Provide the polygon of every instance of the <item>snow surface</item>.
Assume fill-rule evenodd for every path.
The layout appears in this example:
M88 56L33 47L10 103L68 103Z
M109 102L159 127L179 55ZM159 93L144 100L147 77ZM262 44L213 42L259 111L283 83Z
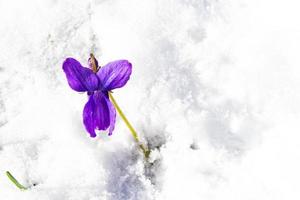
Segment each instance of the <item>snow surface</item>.
M0 0L0 196L0 200L92 200L101 199L118 200L122 199L193 200L265 200L300 199L299 181L300 177L300 103L300 48L299 1L259 0L97 0L92 1L56 0L29 0L25 1L11 0ZM82 109L87 99L86 95L70 90L61 66L64 59L71 56L86 64L90 51L95 53L101 65L116 59L129 59L133 64L133 73L129 82L124 88L115 90L114 96L142 138L152 149L150 163L145 162L123 121L118 117L114 134L110 137L101 132L96 139L88 137L82 123ZM7 169L25 186L37 185L26 191L19 191L5 176Z

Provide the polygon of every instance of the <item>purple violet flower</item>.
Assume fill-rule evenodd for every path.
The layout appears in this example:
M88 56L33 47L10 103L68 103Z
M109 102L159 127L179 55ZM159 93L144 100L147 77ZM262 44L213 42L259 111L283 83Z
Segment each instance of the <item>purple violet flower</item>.
M83 122L87 131L88 131L91 137L96 137L95 130L105 130L109 128L109 135L111 135L115 127L116 111L113 105L109 99L109 92L114 89L123 87L129 79L132 71L132 65L126 60L119 60L111 62L100 68L98 68L98 63L92 54L89 60L89 68L83 67L76 59L72 58L68 58L64 61L63 65L63 69L66 75L68 82L69 86L74 90L78 92L87 92L88 96L88 101L84 107L83 112Z

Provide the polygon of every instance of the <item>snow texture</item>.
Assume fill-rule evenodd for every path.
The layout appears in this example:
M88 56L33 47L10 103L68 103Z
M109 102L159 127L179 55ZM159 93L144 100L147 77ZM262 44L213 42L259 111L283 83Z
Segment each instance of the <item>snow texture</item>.
M300 199L299 181L300 177L300 126L300 81L299 54L300 40L299 1L261 0L109 0L78 1L70 0L30 0L26 1L10 0L0 0L0 196L0 200L94 200L98 199L117 200L179 200L183 199L196 200L265 200ZM127 59L133 63L133 73L129 82L124 88L115 90L114 95L119 104L142 138L151 148L150 162L146 163L123 121L117 116L116 128L112 137L102 132L98 138L89 138L82 123L82 110L88 96L70 90L61 67L65 57L74 57L86 65L90 52L94 52L100 65L119 59ZM26 191L19 191L4 175L8 169L20 182L31 189Z

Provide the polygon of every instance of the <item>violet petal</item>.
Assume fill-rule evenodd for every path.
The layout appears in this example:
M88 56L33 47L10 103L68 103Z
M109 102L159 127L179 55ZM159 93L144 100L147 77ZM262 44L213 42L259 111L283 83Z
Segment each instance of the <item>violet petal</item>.
M109 135L112 135L112 133L115 127L116 115L116 110L114 106L108 98L107 99L107 103L109 107L110 120Z
M69 86L74 90L80 92L89 91L93 91L97 90L99 86L99 82L98 78L94 72L90 69L82 66L78 61L73 58L68 58L64 61L63 65L63 69L66 75L68 82Z
M96 127L94 123L94 118L93 118L95 107L95 103L93 97L93 95L90 95L89 98L88 102L85 104L83 112L83 122L87 131L88 131L91 137L96 137L95 128Z
M95 93L91 95L90 94L89 99L84 108L83 113L83 121L87 131L89 132L91 137L95 137L96 136L95 131L95 129L100 130L105 130L109 127L110 123L110 110L109 106L111 106L107 103L110 103L107 97L104 93L100 92L93 92Z
M130 77L132 70L132 65L126 60L116 60L118 61L114 61L107 64L98 70L97 74L99 78L102 89L102 90L106 91L110 91L110 90L122 87L126 84Z

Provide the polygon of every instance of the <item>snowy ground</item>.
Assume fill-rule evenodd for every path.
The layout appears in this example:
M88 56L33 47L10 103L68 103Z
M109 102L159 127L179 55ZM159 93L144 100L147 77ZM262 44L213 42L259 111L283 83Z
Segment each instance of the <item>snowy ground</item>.
M103 0L85 1L31 0L27 1L9 0L0 0L0 196L0 200L94 200L98 199L119 200L127 199L140 200L179 200L183 199L196 200L265 200L300 199L299 181L300 177L300 62L299 58L300 36L299 5L298 1L260 0ZM95 139L89 137L82 124L82 109L87 99L86 94L79 94L69 88L61 66L64 59L71 56L86 64L90 51L95 53L101 65L113 60L125 58L133 63L133 74L125 87L114 92L115 97L143 140L152 148L151 163L145 163L125 124L118 117L114 134L110 137L104 133ZM36 185L26 192L20 191L4 176L8 169L26 186Z

